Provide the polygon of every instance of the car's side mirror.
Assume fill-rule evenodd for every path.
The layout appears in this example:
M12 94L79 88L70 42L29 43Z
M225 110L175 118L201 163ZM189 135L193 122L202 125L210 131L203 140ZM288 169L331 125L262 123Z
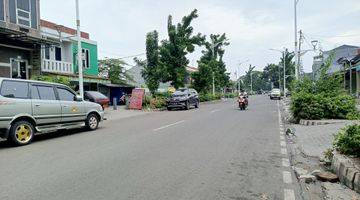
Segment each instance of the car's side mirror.
M79 102L83 101L83 98L80 96L76 96L75 99L75 101Z

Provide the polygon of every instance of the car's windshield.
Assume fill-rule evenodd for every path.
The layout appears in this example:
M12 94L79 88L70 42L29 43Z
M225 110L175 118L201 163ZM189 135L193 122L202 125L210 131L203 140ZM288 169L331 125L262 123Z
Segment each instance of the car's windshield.
M188 94L188 90L186 89L180 89L176 91L172 94L172 97L177 97L186 96Z

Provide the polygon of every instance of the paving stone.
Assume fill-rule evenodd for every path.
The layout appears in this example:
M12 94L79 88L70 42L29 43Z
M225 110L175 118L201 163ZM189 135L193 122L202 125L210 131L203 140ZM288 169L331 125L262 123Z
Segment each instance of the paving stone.
M312 175L308 174L304 175L299 176L299 180L302 181L302 180L306 182L304 183L311 183L316 181L316 177Z
M354 190L359 193L360 193L360 173L356 173L354 180Z
M316 177L320 180L322 181L337 182L339 179L337 175L330 172L321 172L317 174L316 173Z
M307 175L308 173L308 171L302 168L298 167L293 167L293 169L298 179L299 178L301 177L299 176Z
M345 186L346 184L349 188L354 189L354 183L353 183L355 176L358 171L357 172L356 168L349 167L351 168L347 168L347 172L345 178Z

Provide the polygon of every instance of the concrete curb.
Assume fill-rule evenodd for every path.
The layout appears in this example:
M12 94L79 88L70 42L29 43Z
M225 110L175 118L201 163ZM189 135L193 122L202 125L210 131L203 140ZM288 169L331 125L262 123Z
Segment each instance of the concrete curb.
M355 159L350 158L343 155L337 152L334 152L334 156L332 162L331 168L338 176L340 180L340 182L359 193L360 193L360 162L356 162Z
M304 119L300 120L299 124L301 125L308 126L312 126L323 125L339 123L349 122L351 120L302 120Z

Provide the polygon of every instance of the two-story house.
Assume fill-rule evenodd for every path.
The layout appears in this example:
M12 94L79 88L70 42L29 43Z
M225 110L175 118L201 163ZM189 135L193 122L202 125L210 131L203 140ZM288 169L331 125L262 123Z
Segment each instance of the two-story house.
M26 79L32 78L31 76L40 74L40 53L42 45L53 45L54 43L41 36L40 28L39 0L0 0L0 77L8 77Z
M77 31L74 29L43 20L41 20L41 33L43 37L59 42L58 45L42 45L41 62L41 72L44 74L69 77L74 85L78 85L78 73L77 50L77 39L76 35ZM106 79L99 76L98 59L98 51L97 42L90 39L89 33L81 32L82 58L83 58L81 64L83 68L84 78L84 90L97 90L100 83L101 84L111 83Z

